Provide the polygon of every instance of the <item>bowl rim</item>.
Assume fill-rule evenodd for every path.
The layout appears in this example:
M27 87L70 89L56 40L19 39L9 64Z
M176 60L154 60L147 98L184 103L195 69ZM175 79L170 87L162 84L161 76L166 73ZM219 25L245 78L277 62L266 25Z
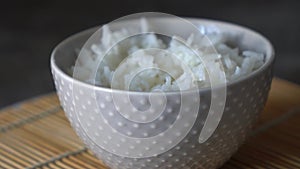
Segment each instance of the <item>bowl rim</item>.
M270 67L273 63L275 59L275 53L274 48L270 41L264 36L258 32L249 28L234 23L222 21L211 19L200 18L190 17L181 17L184 19L194 24L204 22L204 23L220 25L236 29L243 30L244 32L253 34L260 38L267 46L266 51L270 51L270 55L266 55L266 60L262 66L247 75L231 81L226 81L225 87L227 88L236 84L241 83L256 76ZM152 94L158 94L161 92L155 92L147 91L147 92L123 90L119 89L114 89L95 85L84 82L74 78L66 73L56 64L55 57L57 52L61 47L80 36L87 34L95 33L102 25L98 25L71 35L64 40L57 44L53 50L50 57L50 64L51 70L57 73L64 79L71 81L77 85L88 88L92 88L93 90L97 90L109 92L125 93L136 94L145 94L143 95ZM197 91L198 92L207 92L211 91L211 87L201 87L187 90L169 91L163 92L165 94L169 94L188 93ZM215 85L217 86L213 89L225 88L223 84L219 85ZM171 19L169 18L158 18L161 19Z

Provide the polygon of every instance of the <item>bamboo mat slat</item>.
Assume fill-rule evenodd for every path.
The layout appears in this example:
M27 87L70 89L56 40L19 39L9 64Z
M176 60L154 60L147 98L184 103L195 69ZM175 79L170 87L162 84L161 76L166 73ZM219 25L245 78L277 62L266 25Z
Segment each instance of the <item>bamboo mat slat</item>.
M0 110L0 168L28 168L57 169L64 168L68 169L79 168L92 168L106 169L103 163L94 156L82 143L78 138L70 126L59 104L56 94L52 93L47 95L32 99ZM295 169L300 168L300 86L278 79L274 79L267 104L252 135L244 145L239 150L222 168L227 169L254 168L282 168Z

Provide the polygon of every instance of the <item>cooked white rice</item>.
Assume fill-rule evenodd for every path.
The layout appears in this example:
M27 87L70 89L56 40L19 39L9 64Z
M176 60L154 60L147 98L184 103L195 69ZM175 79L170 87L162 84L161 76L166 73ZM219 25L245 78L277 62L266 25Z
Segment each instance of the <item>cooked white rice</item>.
M252 72L260 67L264 62L264 54L252 51L241 51L236 47L233 48L226 44L226 37L221 33L211 33L207 35L211 43L204 41L194 44L194 35L192 35L186 40L173 36L169 43L164 42L157 34L150 33L139 36L128 38L112 48L113 45L129 35L132 30L124 29L112 32L107 25L103 26L101 42L93 44L90 49L83 49L76 66L76 78L86 82L100 86L124 90L145 91L155 91L160 90L165 91L186 90L196 87L208 87L211 83L218 84L224 82L221 77L223 72L225 72L226 80L229 81L235 80ZM148 32L149 25L145 19L141 19L141 26L139 29L143 32ZM215 72L213 76L208 74L209 67ZM215 47L217 52L208 49L211 44Z

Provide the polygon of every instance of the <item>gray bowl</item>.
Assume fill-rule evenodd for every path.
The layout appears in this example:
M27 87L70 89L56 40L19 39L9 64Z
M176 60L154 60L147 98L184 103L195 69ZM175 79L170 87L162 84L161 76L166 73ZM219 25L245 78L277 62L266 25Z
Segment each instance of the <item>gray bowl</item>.
M89 29L70 37L58 45L52 53L51 66L53 76L59 99L67 117L78 135L96 156L111 168L125 169L142 168L146 169L155 168L216 168L220 166L234 154L247 137L266 102L272 79L272 69L274 58L274 54L272 46L267 39L255 32L246 28L228 23L216 21L197 19L187 19L196 25L217 27L221 31L238 35L230 40L241 48L264 53L267 58L263 66L249 75L228 83L226 87L227 91L224 113L221 117L209 115L212 98L217 98L209 88L183 92L172 92L164 94L165 101L165 109L154 119L146 114L142 115L138 114L133 117L148 119L150 122L140 123L128 119L134 112L131 107L126 105L132 104L139 109L148 109L150 104L148 98L153 98L151 104L162 104L160 94L156 94L144 92L135 92L116 90L94 86L80 81L73 78L65 72L75 63L76 58L75 49L82 47L87 40L98 28ZM199 134L211 129L215 130L203 142L199 141ZM203 128L208 119L217 121L214 128ZM172 19L160 18L166 22L170 22L170 29L174 28ZM114 105L116 101L120 103L118 108ZM184 31L184 26L177 26ZM183 110L180 105L185 105Z

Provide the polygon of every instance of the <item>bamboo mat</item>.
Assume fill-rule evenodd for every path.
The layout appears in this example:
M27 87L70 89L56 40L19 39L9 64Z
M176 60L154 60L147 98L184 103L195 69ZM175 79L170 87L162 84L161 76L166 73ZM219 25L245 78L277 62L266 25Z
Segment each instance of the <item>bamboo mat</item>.
M83 145L69 125L59 104L56 94L53 93L26 101L0 110L0 168L43 168L47 169L52 168L93 168L106 169L102 162L95 158L89 150ZM300 87L296 85L280 79L274 79L269 97L268 102L252 135L249 139L229 161L222 167L223 169L246 168L285 168L292 169L300 168Z

